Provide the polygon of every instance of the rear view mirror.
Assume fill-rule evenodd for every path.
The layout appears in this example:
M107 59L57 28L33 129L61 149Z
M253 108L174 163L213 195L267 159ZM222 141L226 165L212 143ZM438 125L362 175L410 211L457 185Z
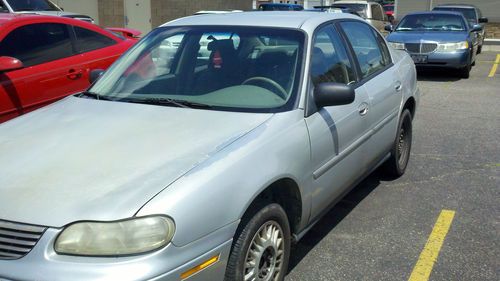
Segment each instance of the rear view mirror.
M316 104L318 108L329 106L344 105L352 103L355 99L355 92L354 88L350 85L343 84L337 83L323 83L314 88L314 99Z
M393 30L394 29L392 24L387 24L389 25L385 25L384 29L385 31L392 32Z
M483 30L483 27L481 25L477 24L473 25L473 26L471 30L473 32L478 32Z
M488 23L488 18L484 17L480 17L482 18L479 18L479 23Z
M15 58L11 57L3 56L4 57L0 57L0 72L6 72L20 69L24 67L23 63L19 60Z
M90 84L92 84L100 78L104 72L104 70L102 69L95 69L90 72L89 79Z

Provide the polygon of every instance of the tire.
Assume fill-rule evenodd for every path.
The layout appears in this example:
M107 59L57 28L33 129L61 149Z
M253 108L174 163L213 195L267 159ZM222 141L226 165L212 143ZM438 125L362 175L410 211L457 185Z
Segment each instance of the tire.
M468 64L467 66L459 70L460 74L461 79L462 78L467 79L470 77L470 73L472 66L471 68L471 64Z
M478 45L477 54L480 54L482 51L482 45L480 45L479 47Z
M291 238L289 222L286 214L282 207L278 204L273 203L262 208L247 218L243 218L239 228L235 235L225 275L225 281L267 280L272 281L283 281L287 271L290 253ZM277 238L281 237L281 243L277 242L279 240L267 235L271 232ZM254 272L255 279L248 278L250 272ZM249 262L253 261L253 266ZM254 247L257 245L261 247Z
M398 127L398 133L392 148L390 158L384 163L383 170L388 176L397 178L401 176L405 173L410 157L411 148L412 140L412 117L410 111L406 108L401 115Z

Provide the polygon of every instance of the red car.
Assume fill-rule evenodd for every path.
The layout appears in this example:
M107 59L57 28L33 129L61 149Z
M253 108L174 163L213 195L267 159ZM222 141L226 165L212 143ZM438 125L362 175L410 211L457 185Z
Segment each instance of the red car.
M136 43L137 39L120 35L87 22L69 18L21 14L0 14L0 123L41 107L69 95L85 90L89 85L89 74L92 69L107 69L119 56Z
M387 16L389 20L389 21L393 22L394 20L394 4L387 4L383 6L385 13Z

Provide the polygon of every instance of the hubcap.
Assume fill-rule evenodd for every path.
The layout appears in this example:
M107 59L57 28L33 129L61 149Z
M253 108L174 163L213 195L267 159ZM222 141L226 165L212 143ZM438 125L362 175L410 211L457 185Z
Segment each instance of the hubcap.
M411 137L409 130L407 127L408 126L405 122L400 130L398 140L398 144L397 149L399 166L401 167L405 167L409 156Z
M244 281L273 281L278 280L282 267L284 252L284 237L283 232L279 224L274 221L270 221L262 225L253 238L246 256L244 272L245 276Z

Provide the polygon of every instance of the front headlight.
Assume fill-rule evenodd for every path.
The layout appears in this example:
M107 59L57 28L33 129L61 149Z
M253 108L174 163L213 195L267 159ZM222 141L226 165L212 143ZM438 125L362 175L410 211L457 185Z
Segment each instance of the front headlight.
M400 50L404 50L405 49L405 45L404 43L394 42L388 42L390 46L394 49Z
M458 50L464 50L469 48L469 45L467 41L462 41L464 42L450 43L439 43L437 49L438 52L454 52Z
M57 237L55 244L55 251L59 254L79 255L88 256L115 256L139 254L159 249L169 243L173 237L175 230L175 225L172 219L164 216L148 216L113 222L81 222L70 225Z

